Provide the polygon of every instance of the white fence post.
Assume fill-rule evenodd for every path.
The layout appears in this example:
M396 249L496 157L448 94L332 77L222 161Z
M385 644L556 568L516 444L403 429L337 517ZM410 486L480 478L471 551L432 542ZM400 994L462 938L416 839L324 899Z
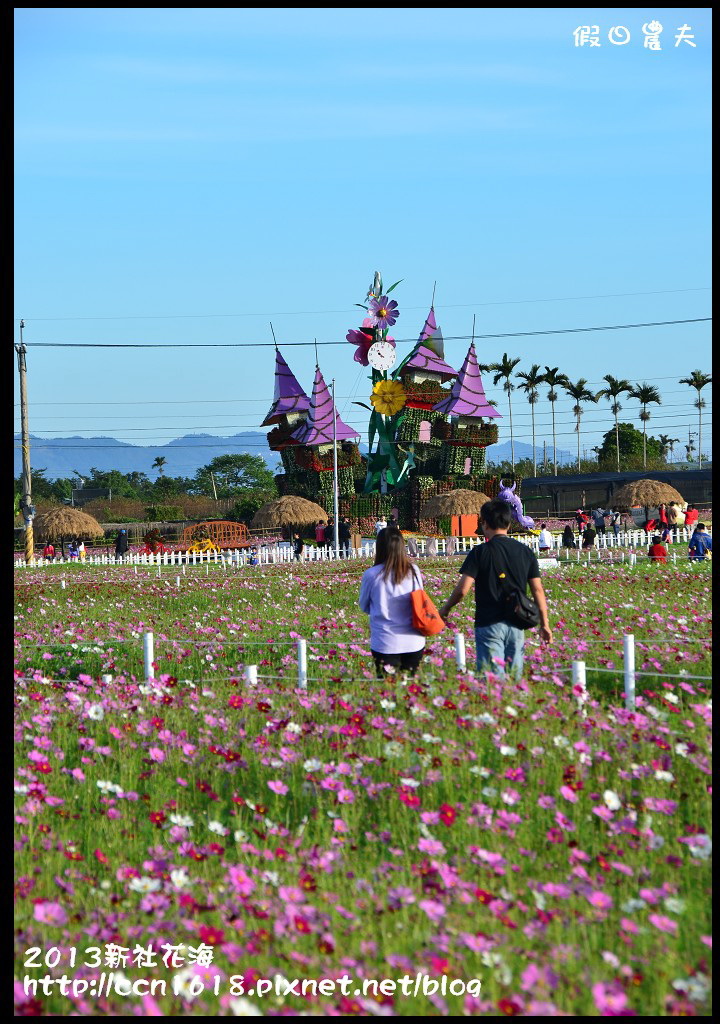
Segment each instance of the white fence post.
M143 651L145 678L147 682L154 680L154 671L153 667L154 657L154 636L152 632L146 632L143 636Z
M257 665L247 665L245 671L245 677L246 681L249 686L257 686Z
M298 671L298 688L303 689L307 689L307 648L306 639L298 638L297 643Z
M623 641L624 679L625 705L627 710L635 710L635 640L633 634L624 634Z
M457 672L466 672L466 663L465 640L463 633L456 633L455 638L455 653Z
M102 683L106 685L111 684L113 678L112 674L103 674L102 677Z
M584 705L588 698L586 682L586 666L584 661L572 661L572 681L574 694L583 717L585 714Z

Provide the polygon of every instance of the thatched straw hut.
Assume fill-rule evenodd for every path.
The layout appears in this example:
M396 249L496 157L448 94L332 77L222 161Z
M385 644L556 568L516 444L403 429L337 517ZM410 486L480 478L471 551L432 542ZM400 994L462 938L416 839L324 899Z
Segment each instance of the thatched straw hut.
M647 519L648 508L657 507L662 503L676 502L684 508L685 503L680 493L670 485L654 479L641 479L626 484L617 490L613 496L613 504L620 509L643 505Z
M478 514L483 505L492 499L485 494L474 490L458 488L452 491L431 497L425 501L420 511L421 518L436 518L443 516Z
M290 528L307 526L320 520L327 521L328 515L320 505L301 497L292 495L286 495L262 506L255 514L251 523L251 528L274 528L285 527Z
M101 537L105 534L102 526L95 518L78 509L59 506L38 514L34 520L34 529L39 541L59 541L62 547L66 539L75 538L81 540Z

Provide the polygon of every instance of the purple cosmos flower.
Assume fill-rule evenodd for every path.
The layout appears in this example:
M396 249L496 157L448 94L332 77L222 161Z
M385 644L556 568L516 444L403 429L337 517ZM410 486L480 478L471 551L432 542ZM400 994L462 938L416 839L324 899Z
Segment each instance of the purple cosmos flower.
M371 322L373 326L383 329L394 325L399 315L398 306L396 300L389 300L387 296L382 296L378 299L373 299L370 303L369 310Z

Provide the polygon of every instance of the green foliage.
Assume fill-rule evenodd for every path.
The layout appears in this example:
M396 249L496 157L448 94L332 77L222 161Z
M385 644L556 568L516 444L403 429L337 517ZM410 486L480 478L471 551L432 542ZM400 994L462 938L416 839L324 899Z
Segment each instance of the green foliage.
M146 521L152 521L169 522L182 520L185 518L182 507L171 505L153 505L145 508L144 517Z
M621 470L642 469L643 461L643 433L628 423L619 423L618 427ZM616 469L616 443L615 428L613 427L604 434L598 457L598 468ZM648 463L653 462L665 465L664 451L662 443L654 437L648 436L646 440Z
M261 506L277 497L277 490L271 491L268 489L257 488L246 490L227 514L227 519L237 522L249 522Z
M260 456L245 454L219 455L207 465L198 470L192 483L192 493L221 498L232 498L239 496L239 492L249 489L262 489L277 494L273 473L268 469L264 459Z

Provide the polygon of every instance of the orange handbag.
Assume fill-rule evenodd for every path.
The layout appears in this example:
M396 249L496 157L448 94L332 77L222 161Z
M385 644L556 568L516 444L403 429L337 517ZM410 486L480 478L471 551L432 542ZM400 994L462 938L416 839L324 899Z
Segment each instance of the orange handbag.
M414 589L410 595L412 614L412 626L424 636L433 636L438 634L444 629L446 625L434 603L424 589Z

